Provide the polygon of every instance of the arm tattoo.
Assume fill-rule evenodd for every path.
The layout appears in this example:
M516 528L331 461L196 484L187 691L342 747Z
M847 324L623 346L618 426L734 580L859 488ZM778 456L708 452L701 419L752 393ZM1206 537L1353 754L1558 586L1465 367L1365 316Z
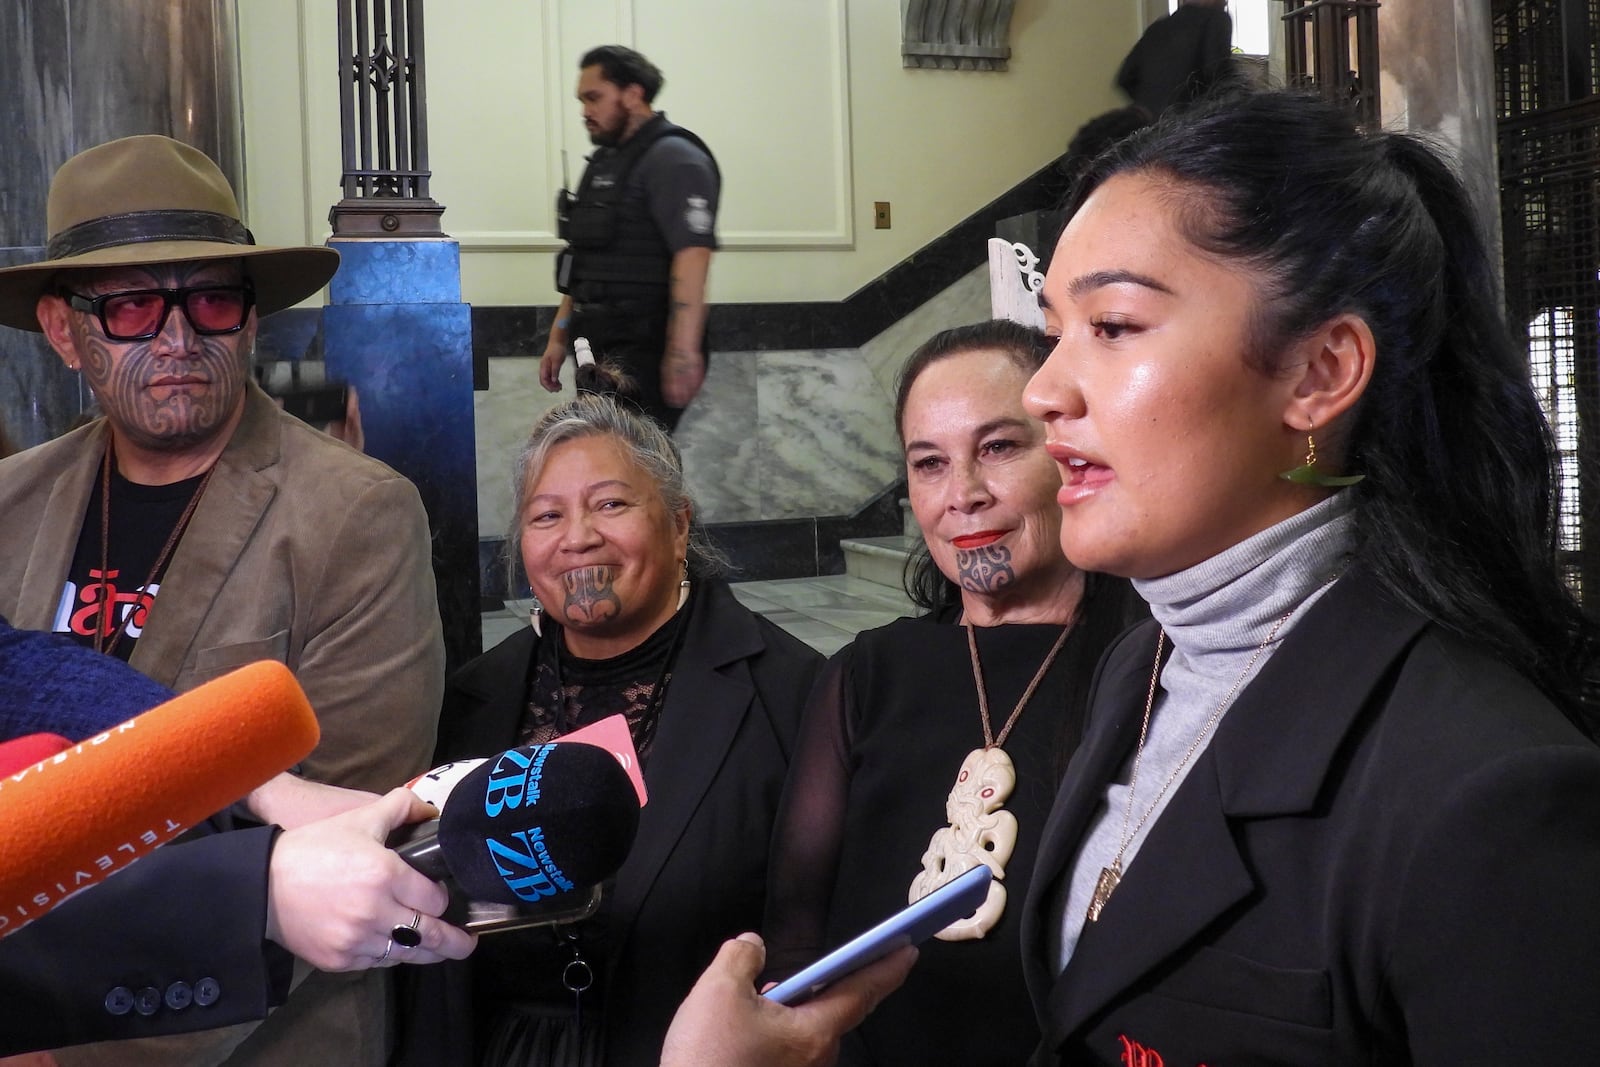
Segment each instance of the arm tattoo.
M970 550L958 550L956 556L958 575L958 584L967 591L983 594L990 594L1000 591L1013 583L1016 577L1010 548L999 545L993 545Z
M573 625L591 624L612 620L621 613L622 606L613 586L615 575L612 567L596 566L572 571L563 576L566 595L564 602L564 614Z

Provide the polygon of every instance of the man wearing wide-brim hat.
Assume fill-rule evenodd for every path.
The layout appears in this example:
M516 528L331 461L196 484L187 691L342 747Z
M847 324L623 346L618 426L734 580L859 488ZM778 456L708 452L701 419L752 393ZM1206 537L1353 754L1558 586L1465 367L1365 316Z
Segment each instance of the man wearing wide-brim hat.
M250 378L258 315L288 307L320 290L337 268L338 254L326 248L269 248L254 244L226 179L205 155L170 138L139 135L88 149L60 167L49 192L47 259L0 270L0 324L43 333L68 367L81 374L105 415L71 433L0 462L0 614L18 628L54 631L121 659L161 684L182 691L253 660L276 659L293 669L319 718L322 741L300 769L310 779L376 792L401 784L429 765L442 693L443 652L426 517L415 487L391 469L280 411ZM383 972L311 975L253 1035L230 1029L199 1040L245 1040L230 1063L383 1063L385 1032ZM91 1046L60 1057L73 1064L101 1049L100 1063L194 1062L210 1055L166 1039L146 1056L137 1046ZM158 1004L152 1016L129 1012L129 1034L160 1032L161 1013L194 1010ZM206 975L168 975L189 984Z

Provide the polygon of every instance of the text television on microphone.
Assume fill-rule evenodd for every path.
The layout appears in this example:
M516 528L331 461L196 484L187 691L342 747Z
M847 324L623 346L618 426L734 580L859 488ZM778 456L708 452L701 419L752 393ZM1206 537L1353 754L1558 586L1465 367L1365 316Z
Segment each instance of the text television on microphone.
M82 890L97 883L239 799L310 754L320 736L316 718L294 676L279 662L263 661L238 669L0 780L0 938L6 937Z

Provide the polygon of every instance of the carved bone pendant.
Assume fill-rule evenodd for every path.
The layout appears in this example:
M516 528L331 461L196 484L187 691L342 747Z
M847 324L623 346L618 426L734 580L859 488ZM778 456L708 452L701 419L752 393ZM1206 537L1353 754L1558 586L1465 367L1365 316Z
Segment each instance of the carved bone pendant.
M921 860L923 869L911 883L909 898L912 903L979 864L989 867L994 877L983 905L971 916L951 924L934 936L947 941L981 939L999 920L1006 904L1006 891L1001 882L1017 841L1016 817L1002 807L1017 783L1013 762L1001 748L975 749L964 759L946 803L948 826L935 831Z

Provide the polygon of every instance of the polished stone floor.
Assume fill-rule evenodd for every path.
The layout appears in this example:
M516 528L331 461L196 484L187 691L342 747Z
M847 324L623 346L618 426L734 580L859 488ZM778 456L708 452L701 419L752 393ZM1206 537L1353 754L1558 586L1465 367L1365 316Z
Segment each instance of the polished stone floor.
M751 610L762 615L828 656L849 642L859 631L883 625L913 610L901 590L846 575L816 577L735 583L732 587L737 598ZM486 650L527 624L528 601L511 601L505 610L483 614L483 639Z

